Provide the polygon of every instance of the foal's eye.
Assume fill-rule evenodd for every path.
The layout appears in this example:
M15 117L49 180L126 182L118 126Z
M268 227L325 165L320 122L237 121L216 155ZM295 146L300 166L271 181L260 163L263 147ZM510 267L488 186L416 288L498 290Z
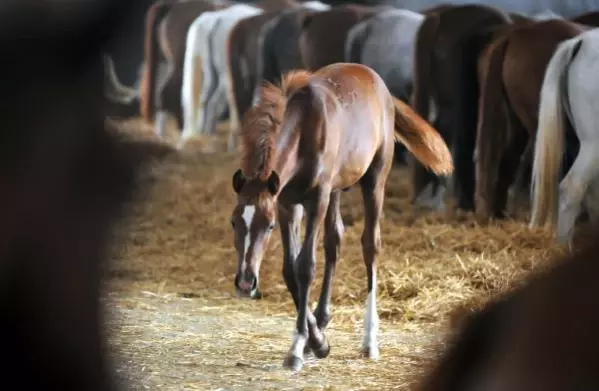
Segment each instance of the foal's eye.
M271 231L275 229L276 225L276 223L271 223L268 228L269 231Z
M233 220L231 220L231 225L234 230L235 227L235 221Z

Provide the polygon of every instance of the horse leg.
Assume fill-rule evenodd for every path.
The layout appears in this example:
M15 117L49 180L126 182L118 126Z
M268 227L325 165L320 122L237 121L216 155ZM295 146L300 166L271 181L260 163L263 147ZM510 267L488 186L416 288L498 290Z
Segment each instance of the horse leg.
M598 146L591 143L585 143L581 142L580 151L570 170L559 186L559 208L557 230L557 243L562 244L571 241L575 222L580 212L581 205L587 192L588 186L599 177L599 157L596 153Z
M330 309L329 311L331 292L331 285L334 274L339 252L344 229L343 223L340 211L340 191L333 191L331 195L325 219L324 243L325 261L325 267L322 288L318 303L314 314L319 328L324 331L330 320Z
M295 333L292 344L284 360L284 366L294 371L300 370L303 365L304 349L308 343L316 356L324 357L328 355L330 348L323 333L316 327L316 334L309 340L308 324L312 314L308 305L310 286L313 280L315 269L316 241L328 207L331 189L320 187L313 198L306 203L307 218L306 223L305 238L299 254L294 263L293 267L297 288L298 301L297 305L298 313Z
M499 218L505 217L505 212L508 200L509 188L514 182L518 169L523 166L524 154L526 153L526 149L530 144L530 138L527 131L513 112L509 109L509 126L511 129L510 136L500 161L499 172L493 208L493 215Z
M376 307L376 296L377 292L376 277L376 269L375 260L380 251L382 246L380 230L380 221L384 198L384 191L388 169L381 169L376 166L372 166L360 182L363 197L364 207L364 227L361 240L363 255L367 273L367 281L368 293L364 318L364 337L362 347L362 352L363 356L373 359L377 359L379 355L378 336L379 319Z
M507 206L509 211L515 211L517 205L524 202L525 195L529 189L529 185L525 180L533 159L534 149L534 136L530 136L528 140L526 147L523 153L517 170L515 176L510 192L511 199L510 201L511 205Z
M279 204L279 211L278 218L280 229L284 255L283 264L283 277L289 292L290 292L297 311L298 307L298 289L294 271L293 265L300 251L300 228L304 210L302 204L298 204L287 208ZM318 332L314 330L317 327L315 318L309 314L308 320L309 334L312 339ZM307 344L304 349L304 354L311 352Z

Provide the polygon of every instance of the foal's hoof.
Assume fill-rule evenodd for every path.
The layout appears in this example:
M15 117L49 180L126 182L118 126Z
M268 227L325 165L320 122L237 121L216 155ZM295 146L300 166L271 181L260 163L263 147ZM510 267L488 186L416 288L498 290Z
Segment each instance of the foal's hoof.
M377 360L379 357L379 349L376 345L372 347L363 347L361 351L361 354L363 358L368 358L372 360Z
M330 344L329 344L327 339L323 335L323 339L319 346L317 343L310 343L308 344L310 348L313 352L316 358L321 359L325 358L329 355L330 351Z
M301 370L303 366L303 359L299 357L293 356L286 356L284 360L283 366L288 369L289 369L293 372L296 372Z

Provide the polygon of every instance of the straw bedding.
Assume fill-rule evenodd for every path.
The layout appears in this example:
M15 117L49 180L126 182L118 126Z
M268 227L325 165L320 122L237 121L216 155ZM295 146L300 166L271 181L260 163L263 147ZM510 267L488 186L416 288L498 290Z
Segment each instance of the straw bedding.
M493 294L513 286L530 270L544 264L551 254L559 251L546 231L529 231L523 218L482 226L477 225L470 216L447 216L427 214L417 219L412 218L407 171L403 168L394 168L388 181L382 227L383 249L378 259L378 308L381 320L381 358L377 363L358 358L366 293L366 277L361 255L362 203L359 188L344 193L342 211L346 229L333 289L332 320L327 334L332 346L331 356L321 361L310 360L301 374L292 375L281 369L282 360L291 340L295 312L281 276L281 247L278 235L273 235L261 269L260 287L264 298L258 302L234 298L233 281L236 263L229 220L235 199L230 179L238 164L236 155L198 153L202 143L196 143L152 166L140 179L151 184L146 202L132 205L129 217L114 233L121 242L110 266L106 301L112 309L110 320L110 339L120 373L131 382L134 389L186 390L279 389L328 390L405 389L433 352L432 347L442 337L448 314L458 306L479 307ZM136 120L122 124L122 130L135 137L153 139L152 133ZM324 257L321 249L318 255L318 273L312 296L314 303L319 293ZM217 149L224 149L224 140L218 139Z

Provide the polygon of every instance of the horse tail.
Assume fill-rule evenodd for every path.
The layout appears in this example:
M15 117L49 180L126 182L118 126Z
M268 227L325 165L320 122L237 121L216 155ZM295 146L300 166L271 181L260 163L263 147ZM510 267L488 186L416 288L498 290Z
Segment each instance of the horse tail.
M183 113L183 125L184 131L187 131L195 126L195 111L197 107L196 100L200 94L203 75L203 69L199 58L197 45L199 45L198 40L201 39L205 40L209 38L202 33L209 30L202 31L201 28L205 24L201 16L189 26L186 36L182 74L181 102L181 106ZM207 53L200 53L201 57Z
M564 95L567 69L582 44L582 40L579 36L562 42L556 49L547 66L540 94L539 117L534 152L531 193L532 197L532 209L530 227L537 227L543 225L555 225L557 221L558 189L558 176L561 171L565 140Z
M368 33L370 29L370 25L369 21L364 21L359 23L354 26L348 31L345 43L344 53L345 61L349 63L356 63L361 64L362 51L363 47L364 40Z
M137 97L137 91L134 89L124 85L118 80L115 69L114 62L111 56L105 53L103 57L105 84L105 95L111 100L118 103L123 103L127 104Z
M438 175L450 175L453 171L453 163L451 154L445 142L438 132L426 121L413 110L409 105L392 96L394 102L395 114L394 124L396 139L406 146L406 147L420 163L427 167L433 172Z
M144 120L148 123L152 123L154 116L154 105L156 85L155 81L156 77L158 62L157 53L159 49L159 45L157 37L157 25L169 11L173 3L167 0L157 2L149 8L146 14L145 40L144 45L144 57L145 67L140 88L140 112Z
M418 31L416 41L414 61L413 102L413 106L416 112L425 119L429 119L430 90L431 62L432 50L440 23L440 16L436 13L426 16Z

